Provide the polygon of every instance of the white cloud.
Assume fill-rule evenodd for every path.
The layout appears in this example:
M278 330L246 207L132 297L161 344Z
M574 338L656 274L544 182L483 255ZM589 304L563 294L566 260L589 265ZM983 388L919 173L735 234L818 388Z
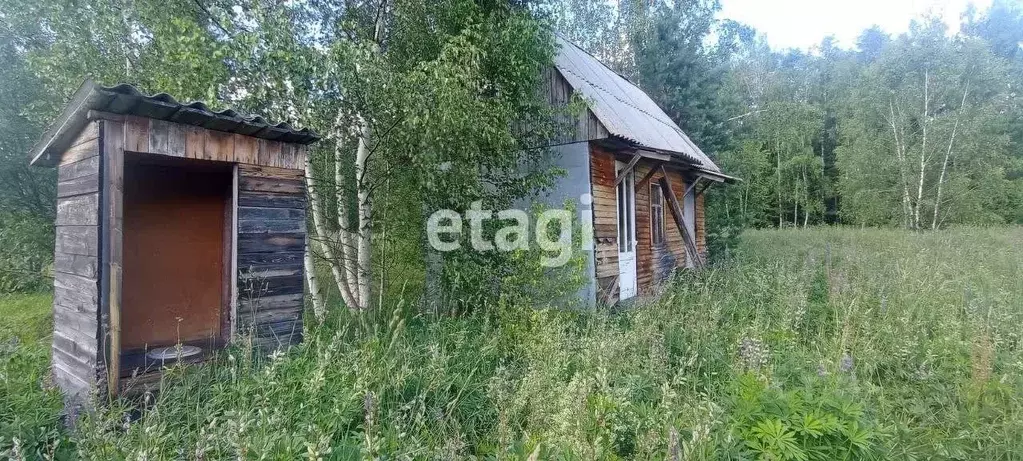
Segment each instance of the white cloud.
M789 48L807 49L820 43L821 39L829 35L834 35L841 46L849 48L855 46L856 39L863 30L873 25L878 25L888 33L897 34L907 30L911 20L931 13L942 18L954 34L959 28L961 15L970 3L974 3L981 12L990 6L992 0L883 0L723 0L719 17L738 21L752 26L765 35L771 46L776 49Z

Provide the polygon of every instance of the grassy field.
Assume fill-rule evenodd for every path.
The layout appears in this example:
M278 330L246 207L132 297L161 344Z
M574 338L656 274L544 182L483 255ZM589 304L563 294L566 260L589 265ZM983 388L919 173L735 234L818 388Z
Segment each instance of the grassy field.
M132 419L125 404L84 418L74 433L59 429L60 398L46 386L49 299L44 295L0 297L0 456L108 459L298 459L408 458L661 459L1023 459L1023 228L970 229L917 234L887 230L824 229L747 232L730 260L700 274L679 276L658 300L626 312L585 314L515 305L488 306L475 314L456 318L432 318L410 313L411 302L361 319L340 312L308 334L306 343L286 354L255 358L242 344L206 367L175 371L161 394L146 398Z

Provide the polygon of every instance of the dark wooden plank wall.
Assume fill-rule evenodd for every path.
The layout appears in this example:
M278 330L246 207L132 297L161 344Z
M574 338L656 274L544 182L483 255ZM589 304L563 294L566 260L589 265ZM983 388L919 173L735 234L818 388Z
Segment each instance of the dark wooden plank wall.
M302 338L303 286L303 254L306 235L305 196L303 181L304 170L245 165L239 164L238 169L237 247L238 289L237 324L242 333L251 333L259 346L269 349L300 343Z
M84 403L94 392L99 383L101 368L100 358L99 289L100 155L99 122L91 122L82 132L63 157L58 167L58 191L56 221L56 239L54 259L54 330L52 350L53 381L70 397Z
M591 186L593 198L593 209L596 276L599 302L616 302L619 296L617 282L619 276L617 232L617 198L615 192L615 154L607 149L594 143L590 143L591 175ZM644 158L635 167L636 185L637 286L641 295L648 294L676 268L686 266L686 257L682 236L672 219L665 203L664 209L665 235L664 245L652 245L650 210L650 186L657 187L657 182L662 175L656 171L645 183L639 183L657 164ZM696 201L696 233L697 247L702 254L706 255L706 239L704 215L704 198L701 194ZM683 194L688 186L681 172L668 168L668 179L678 201L683 204ZM628 161L628 156L622 156L619 160Z
M607 138L610 134L589 108L584 108L582 113L572 116L568 114L559 114L558 119L558 125L563 129L554 138L550 144L555 145L566 144ZM563 109L570 103L574 90L556 68L550 67L543 73L543 89L546 93L548 102L555 108Z

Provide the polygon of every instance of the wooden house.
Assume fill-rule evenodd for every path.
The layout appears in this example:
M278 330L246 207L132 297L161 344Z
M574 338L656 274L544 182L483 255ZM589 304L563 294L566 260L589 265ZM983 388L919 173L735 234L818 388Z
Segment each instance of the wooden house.
M572 43L558 36L559 49L554 67L545 74L546 89L551 105L566 105L575 93L586 103L586 110L569 123L574 127L552 145L557 165L567 173L554 188L547 200L551 205L574 199L592 225L594 239L592 252L587 254L589 281L580 294L588 304L610 304L650 292L678 267L701 267L706 257L706 233L704 214L704 192L710 184L736 181L725 173L638 87Z
M105 387L111 396L135 384L155 383L164 364L201 361L243 331L263 347L273 348L302 341L303 255L305 240L305 195L303 179L307 145L318 140L317 134L227 110L216 112L199 103L182 104L165 94L145 95L128 85L105 87L86 81L32 152L32 165L58 168L54 270L54 328L52 353L53 379L71 400L88 401Z

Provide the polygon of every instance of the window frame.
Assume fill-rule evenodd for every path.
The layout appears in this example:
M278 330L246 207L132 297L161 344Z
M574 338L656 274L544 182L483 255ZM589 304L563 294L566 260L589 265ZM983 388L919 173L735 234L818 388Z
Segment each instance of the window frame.
M664 245L666 241L666 229L664 219L664 196L663 191L657 183L652 181L650 185L650 198L649 202L650 222L650 229L651 245ZM659 199L656 204L654 199L655 195Z

